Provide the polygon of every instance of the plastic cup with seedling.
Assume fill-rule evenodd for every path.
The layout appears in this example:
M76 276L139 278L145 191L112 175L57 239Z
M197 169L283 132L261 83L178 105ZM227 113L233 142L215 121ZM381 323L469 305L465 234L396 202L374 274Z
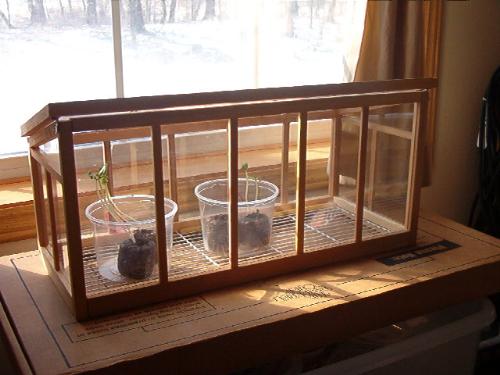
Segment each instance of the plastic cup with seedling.
M246 250L260 248L269 244L271 231L270 220L268 216L260 212L258 208L254 208L250 203L246 208L247 212L242 216L239 217L238 224L238 233L239 245L242 250ZM249 175L249 168L248 163L244 163L241 168L245 175L245 202L258 204L259 196L259 179ZM249 202L249 188L253 180L254 192L253 200Z
M272 218L275 200L279 192L278 188L274 184L249 175L249 163L243 163L239 171L242 176L238 180L238 239L239 255L244 256L250 256L270 243L272 228ZM217 179L203 182L196 186L195 190L200 206L200 214L204 244L208 250L220 256L228 256L229 250L229 220L227 195L228 179Z
M120 226L128 232L129 238L123 241L118 244L119 248L117 260L117 268L121 275L134 279L145 279L151 275L157 261L156 248L156 234L152 229L137 228L137 220L125 212L117 205L110 192L109 187L109 182L108 167L106 163L96 172L88 172L90 179L94 180L96 185L96 193L101 203L104 207L115 223L130 224Z

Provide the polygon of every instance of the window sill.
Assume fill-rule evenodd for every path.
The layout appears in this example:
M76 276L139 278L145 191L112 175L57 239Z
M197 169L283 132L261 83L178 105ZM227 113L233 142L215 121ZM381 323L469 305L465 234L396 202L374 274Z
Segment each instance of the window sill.
M0 243L22 240L36 237L36 227L34 214L33 199L31 181L27 178L20 181L0 184L0 222L2 225L0 228Z
M0 183L0 220L3 224L0 228L0 244L13 241L18 241L36 237L36 228L31 181L27 179L14 182ZM185 178L214 171L223 171L227 169L227 158L223 155L209 158L203 157L190 157L184 160L179 158L178 162L179 178ZM280 163L281 148L277 147L243 151L239 157L253 167L260 167ZM308 160L314 160L325 159L325 170L330 145L324 143L315 143L313 148L308 153ZM118 190L126 188L131 171L126 171L122 168L115 172L116 176L115 185ZM289 163L295 162L296 150L290 148ZM147 175L137 177L146 179L146 183L151 182Z
M0 183L0 209L12 207L32 202L33 198L33 194L31 182L30 178L24 178L20 180L15 182L4 182Z

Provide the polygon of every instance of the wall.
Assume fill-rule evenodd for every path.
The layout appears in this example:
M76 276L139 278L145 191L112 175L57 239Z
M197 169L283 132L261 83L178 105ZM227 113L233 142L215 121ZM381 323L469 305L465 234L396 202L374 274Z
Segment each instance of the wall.
M433 211L463 223L467 222L469 213L477 187L478 154L475 146L481 108L481 99L492 74L500 62L500 0L471 0L469 1L445 1L444 22L442 31L440 77L432 186L423 189L422 208L428 211Z

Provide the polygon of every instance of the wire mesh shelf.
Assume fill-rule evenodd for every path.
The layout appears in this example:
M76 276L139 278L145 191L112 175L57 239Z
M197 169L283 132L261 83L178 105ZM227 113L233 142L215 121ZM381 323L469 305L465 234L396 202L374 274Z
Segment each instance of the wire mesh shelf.
M229 258L205 249L201 231L186 233L175 232L173 242L173 248L170 253L169 280L172 281L218 271L230 268ZM305 218L305 252L318 251L354 241L355 221L355 216L352 212L337 206L333 206L307 211ZM244 266L284 257L295 255L295 214L289 214L273 218L273 228L271 244L250 253L241 253L239 259L239 265ZM136 281L124 277L122 281L111 281L102 276L97 267L95 250L89 248L84 251L85 278L87 295L90 297L96 295L114 293L120 290L139 288L159 282L157 272L153 273L152 277L146 281ZM364 218L363 223L363 239L373 238L389 234L395 231L377 224ZM116 248L109 248L109 259L116 257Z

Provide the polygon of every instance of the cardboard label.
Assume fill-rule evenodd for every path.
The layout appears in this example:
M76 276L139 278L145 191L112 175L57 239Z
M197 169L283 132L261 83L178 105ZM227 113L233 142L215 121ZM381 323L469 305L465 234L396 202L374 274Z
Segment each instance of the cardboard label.
M334 297L332 291L328 288L324 286L313 283L304 284L298 285L282 291L273 297L273 302L278 303L286 303L290 301L296 301L300 299L304 299L308 302L312 300L319 300L327 298L328 299Z
M97 320L84 323L71 323L62 326L71 342L79 342L140 328L146 331L153 329L158 325L164 324L168 322L172 325L181 324L187 319L216 309L202 298L191 298L193 299L184 300L162 307L155 306L150 308Z
M403 252L389 256L378 258L376 260L388 266L392 266L404 263L425 257L428 257L435 254L441 253L458 248L460 245L447 240L443 240L434 243L418 247L410 251L406 250Z

